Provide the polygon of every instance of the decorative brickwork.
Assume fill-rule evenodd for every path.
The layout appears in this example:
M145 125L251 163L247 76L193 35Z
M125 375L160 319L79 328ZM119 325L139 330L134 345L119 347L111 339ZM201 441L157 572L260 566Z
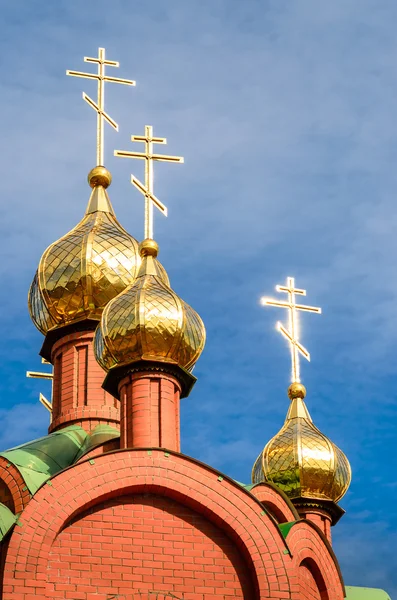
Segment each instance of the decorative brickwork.
M120 421L119 402L102 388L104 372L95 359L92 344L94 333L90 331L79 331L66 335L54 343L51 353L51 360L54 366L53 399L53 419L48 432L54 431L72 424L80 425L88 431L92 429L98 424L103 423L118 426Z

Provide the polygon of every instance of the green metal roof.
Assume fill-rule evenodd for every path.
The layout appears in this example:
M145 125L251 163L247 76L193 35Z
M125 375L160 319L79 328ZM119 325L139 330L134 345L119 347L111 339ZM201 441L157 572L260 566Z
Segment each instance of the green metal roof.
M1 453L0 455L18 468L25 482L28 489L32 495L37 491L46 480L68 466L72 465L77 455L88 435L80 426L70 426L58 431L50 434L46 436L11 449Z
M11 510L6 506L0 502L0 542L7 533L14 525L18 521L18 516L13 514Z
M95 448L97 446L103 443L112 439L119 438L120 434L119 430L112 426L103 424L99 424L94 428L86 438L83 444L76 457L74 462L81 458L84 454Z
M350 586L346 586L346 600L391 600L390 596L383 590L375 588L371 588Z
M117 429L108 425L97 425L88 435L81 426L72 425L43 437L0 453L5 459L19 470L31 495L35 494L40 487L50 478L62 470L72 465L87 452L99 445L120 435Z

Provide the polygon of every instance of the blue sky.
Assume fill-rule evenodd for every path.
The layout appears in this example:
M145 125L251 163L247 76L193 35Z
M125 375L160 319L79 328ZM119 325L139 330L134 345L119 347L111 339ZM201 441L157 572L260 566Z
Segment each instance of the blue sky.
M107 127L105 153L114 181L109 191L118 219L139 240L143 233L143 201L129 183L130 171L142 178L142 164L114 159L113 148L130 148L130 134L142 134L145 123L154 125L154 133L168 138L167 152L185 156L185 165L156 165L156 193L169 207L169 219L156 215L155 232L173 288L200 313L207 327L207 346L194 372L199 381L182 408L183 451L212 465L239 480L249 482L252 463L265 444L281 427L288 407L289 352L273 325L285 315L259 305L260 296L273 294L275 285L294 275L298 286L308 289L307 303L323 307L323 316L304 315L301 340L312 354L312 363L302 364L302 378L308 390L307 404L316 425L345 451L353 468L353 483L341 504L347 513L333 531L335 549L347 584L383 587L392 595L397 593L394 549L397 544L396 472L397 410L395 381L397 340L397 39L395 33L397 5L393 0L336 0L330 4L311 0L236 0L68 1L15 0L2 8L0 107L2 191L0 289L1 313L0 446L4 448L45 433L48 415L37 400L39 391L50 393L43 383L25 379L25 370L41 368L38 353L43 339L30 322L25 299L42 250L80 221L90 194L85 177L95 163L95 116L81 98L82 90L94 96L93 83L65 77L65 70L87 68L81 57L95 54L99 46L106 46L108 58L122 62L115 75L137 80L137 87L107 86L107 110L121 126L118 134Z

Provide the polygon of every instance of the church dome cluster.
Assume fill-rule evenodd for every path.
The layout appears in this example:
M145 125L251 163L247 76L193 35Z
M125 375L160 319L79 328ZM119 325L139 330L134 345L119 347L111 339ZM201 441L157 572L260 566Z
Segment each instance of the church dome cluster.
M144 135L133 135L130 140L144 144L144 151L115 150L115 155L124 158L137 158L145 161L145 179L143 183L132 175L131 182L145 197L145 240L140 244L122 227L116 218L106 190L111 182L111 174L102 166L97 166L89 173L88 180L92 191L84 217L71 231L49 246L42 256L29 292L29 311L36 327L53 342L63 327L86 323L91 334L89 351L94 352L96 361L108 375L103 385L113 400L121 398L118 384L142 367L158 374L168 364L166 373L177 373L180 378L194 382L191 372L203 350L206 336L204 324L196 311L180 298L171 287L166 271L157 258L159 248L153 237L153 207L167 215L167 209L153 193L153 161L184 162L182 157L154 153L153 144L166 144L166 139L154 136L152 126L145 125ZM289 389L291 404L283 427L265 446L255 463L252 473L253 483L270 482L285 492L291 500L312 499L336 503L347 491L351 478L350 464L342 451L315 427L304 402L306 391L299 378L299 354L309 359L309 354L298 340L297 311L321 312L320 308L296 303L296 296L306 295L306 291L295 287L294 278L288 278L286 285L277 286L277 291L289 294L286 302L262 298L263 304L289 310L289 330L279 323L277 327L290 344L292 360L292 384ZM98 104L88 102L97 112L97 164L101 165L103 157L103 121L104 117L103 94L98 92ZM100 48L98 59L88 59L98 63L100 87L106 81L133 85L131 80L103 77L103 65L116 66L115 61L106 62L104 50ZM92 77L84 73L70 71L69 75Z
M105 305L135 280L140 263L137 241L120 224L116 218L106 190L111 182L111 174L103 167L97 167L90 172L88 178L92 191L84 218L72 230L49 246L42 255L38 268L30 288L28 301L31 318L38 329L45 335L51 329L62 327L86 319L99 320Z

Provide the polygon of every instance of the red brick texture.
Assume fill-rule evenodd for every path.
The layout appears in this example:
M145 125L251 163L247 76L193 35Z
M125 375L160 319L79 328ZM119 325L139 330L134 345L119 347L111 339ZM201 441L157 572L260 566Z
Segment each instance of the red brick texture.
M299 507L298 511L302 518L304 518L314 523L323 533L330 543L332 543L332 539L331 530L332 519L331 515L324 510L312 508L306 509Z
M255 496L263 505L266 509L275 519L279 523L291 522L300 519L299 515L293 504L285 494L276 488L273 484L267 483L261 483L251 488L251 494Z
M119 388L121 420L120 429L120 448L161 447L180 452L180 417L179 410L181 389L177 379L170 375L155 373L147 373L143 372L129 375L120 382Z
M239 598L247 600L301 600L302 577L299 570L302 564L312 573L322 600L343 600L343 589L330 547L313 524L301 522L292 527L287 539L290 550L273 520L254 497L232 481L210 468L184 456L160 450L139 449L103 454L61 472L38 491L20 518L22 525L13 530L8 548L4 577L3 600L31 600L41 598L63 598L73 600L109 600L117 592L120 600L153 600L156 592L170 592L163 599L204 600ZM322 595L321 582L325 584L328 596Z
M102 386L105 374L95 359L92 343L94 332L88 331L84 332L76 332L65 336L56 342L52 348L51 359L54 366L53 399L53 419L48 432L52 432L72 424L81 425L87 432L100 423L118 426L120 419L118 401L104 390Z
M222 530L193 510L169 498L148 494L126 495L100 504L78 516L63 530L54 543L49 557L47 595L64 598L64 591L92 594L115 595L129 593L133 587L141 592L154 591L173 594L190 598L219 598L230 597L251 600L254 596L249 568L235 544Z
M16 467L8 462L4 457L0 457L0 501L8 507L12 512L17 513L21 512L29 502L31 498L29 491L20 473Z

